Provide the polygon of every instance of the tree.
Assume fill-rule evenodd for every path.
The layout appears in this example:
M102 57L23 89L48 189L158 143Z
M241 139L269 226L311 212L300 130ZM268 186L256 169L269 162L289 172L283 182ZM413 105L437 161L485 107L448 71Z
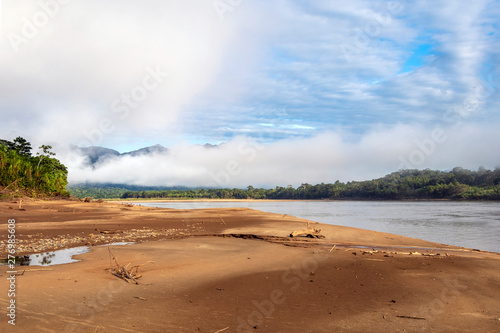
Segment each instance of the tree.
M66 189L67 181L67 169L59 160L52 158L55 154L50 151L50 146L42 146L43 154L35 157L31 156L31 144L19 136L12 142L4 140L0 140L0 185L5 187L12 191L23 190L25 195L30 193L35 196L39 193L53 195L67 195Z
M42 150L42 153L37 153L37 155L40 155L48 157L57 155L51 151L50 151L52 148L52 146L48 145L43 145L38 148Z
M13 148L13 149L18 151L19 154L27 156L31 156L31 152L32 148L30 143L22 137L19 136L13 140L14 147Z

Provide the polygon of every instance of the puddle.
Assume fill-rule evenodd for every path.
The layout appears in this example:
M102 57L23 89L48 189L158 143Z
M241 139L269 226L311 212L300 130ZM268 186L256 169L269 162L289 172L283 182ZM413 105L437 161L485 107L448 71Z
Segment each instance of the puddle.
M90 251L89 247L78 247L48 252L15 257L15 262L16 266L47 266L64 264L76 262L81 261L72 258L73 256L86 253ZM9 263L7 259L0 260L0 265L8 265Z
M83 247L79 247L64 249L48 252L15 257L15 266L47 266L64 264L77 262L81 261L72 258L73 256L86 253L90 251L90 247L84 246ZM129 245L136 244L133 242L115 242L115 243L100 245L101 246L108 246ZM0 259L0 266L5 266L9 265L8 259Z
M445 252L462 251L459 249L455 249L437 248L439 247L433 248L428 247L410 246L373 246L351 245L339 245L339 247L350 248L354 248L374 250L385 251L395 251L399 250L399 251L403 250L412 251L416 250L425 251L447 251Z
M134 242L117 242L113 243L100 245L97 246L111 246L128 245L132 245L136 243Z

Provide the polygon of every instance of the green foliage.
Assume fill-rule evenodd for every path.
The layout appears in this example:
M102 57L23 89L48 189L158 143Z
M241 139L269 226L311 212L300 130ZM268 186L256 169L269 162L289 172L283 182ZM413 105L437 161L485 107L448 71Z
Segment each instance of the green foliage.
M0 140L0 186L11 191L21 190L24 194L37 195L68 195L66 190L67 182L67 168L58 160L53 157L55 154L50 151L51 146L41 146L42 153L38 153L36 157L31 155L31 144L19 136L12 142L5 140Z
M0 139L0 145L4 145L10 150L14 150L18 152L19 154L27 156L31 156L31 151L32 149L31 145L28 141L21 137L17 137L11 142L6 140Z
M71 195L78 198L83 198L88 197L100 199L107 199L120 198L128 189L117 187L105 187L97 186L80 185L74 186L67 187Z
M390 174L382 178L369 181L342 183L338 181L332 184L323 183L315 185L303 184L296 189L290 186L270 189L255 188L249 185L246 190L238 189L207 189L135 191L125 191L120 198L126 199L133 198L156 199L199 199L203 198L220 199L325 199L378 200L429 199L476 200L500 200L500 168L493 171L481 168L476 172L459 168L455 168L449 172L430 170L402 170Z
M129 191L154 191L177 190L185 191L190 188L183 186L166 187L150 186L141 186L124 184L102 183L86 183L84 184L77 184L69 185L67 188L70 194L75 197L80 198L90 197L97 199L114 199L121 198L123 194Z

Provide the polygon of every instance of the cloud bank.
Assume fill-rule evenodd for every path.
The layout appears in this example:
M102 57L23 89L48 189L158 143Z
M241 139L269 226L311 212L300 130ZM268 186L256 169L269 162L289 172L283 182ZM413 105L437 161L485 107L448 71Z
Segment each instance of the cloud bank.
M375 128L359 140L351 141L340 133L328 132L309 138L301 138L264 144L252 138L240 136L215 148L204 148L200 146L170 148L168 153L134 157L130 156L110 159L92 168L80 158L67 155L63 157L70 168L70 179L71 183L94 182L105 182L157 186L173 186L177 185L194 186L244 188L249 185L265 187L284 186L290 185L297 186L303 183L315 183L374 179L401 168L415 168L450 169L457 165L475 170L481 165L492 168L500 166L500 157L484 142L497 143L500 137L496 126L481 127L474 125L460 124L451 129L441 127L431 128L403 125Z

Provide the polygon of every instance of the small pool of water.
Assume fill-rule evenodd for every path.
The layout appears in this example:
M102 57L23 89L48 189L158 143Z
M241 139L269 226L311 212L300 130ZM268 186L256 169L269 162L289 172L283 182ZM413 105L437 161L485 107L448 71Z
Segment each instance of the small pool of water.
M71 257L89 252L90 248L86 246L77 247L41 253L15 257L15 266L47 266L64 264L77 262L81 261ZM134 244L134 242L116 242L99 246L106 246L129 245ZM0 259L0 266L5 266L10 264L8 259Z
M20 256L15 258L15 266L47 266L63 264L71 263L81 261L72 258L73 256L86 253L90 251L89 247L84 246L82 247L78 247L59 250L35 254ZM0 262L1 265L8 265L9 261L6 259L2 259Z
M111 246L128 245L132 245L136 243L134 242L115 242L113 243L101 245L97 245L100 246Z

